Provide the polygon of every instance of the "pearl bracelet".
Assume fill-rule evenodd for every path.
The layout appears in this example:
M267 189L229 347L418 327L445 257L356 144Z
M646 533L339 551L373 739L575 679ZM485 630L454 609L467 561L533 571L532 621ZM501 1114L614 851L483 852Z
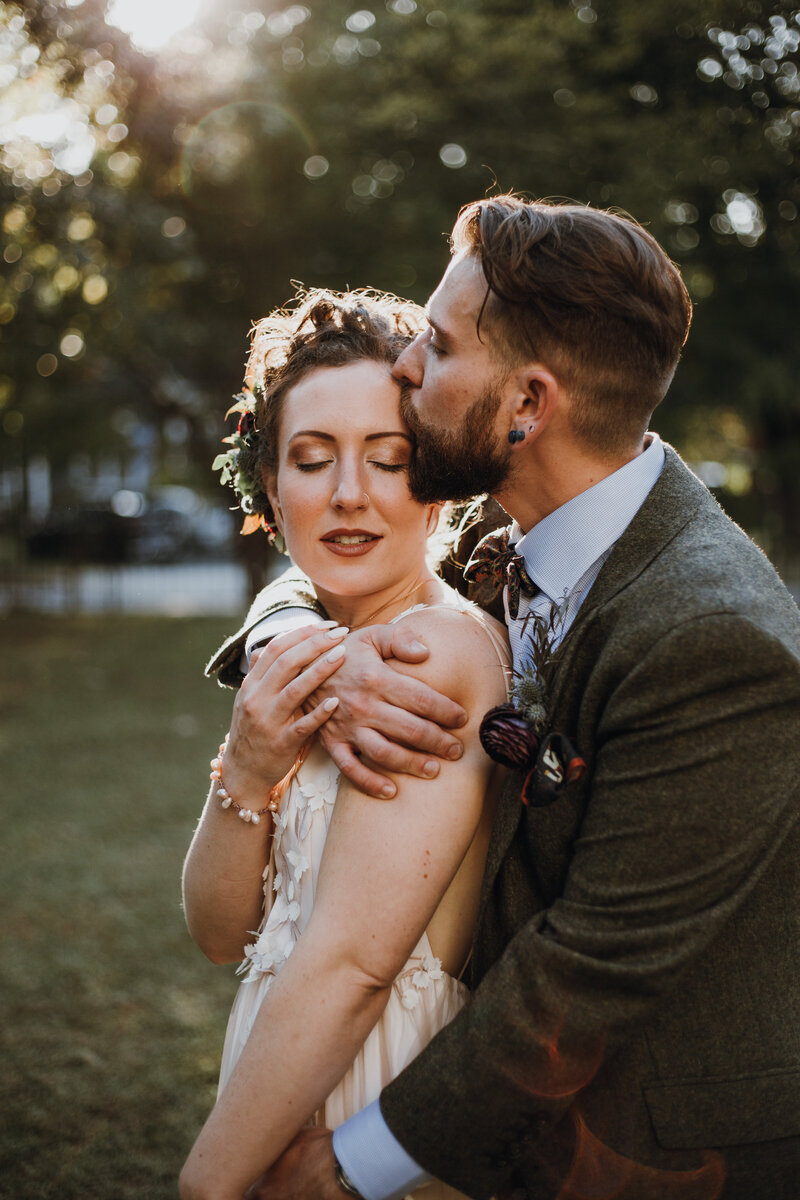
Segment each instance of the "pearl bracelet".
M265 807L257 811L241 806L234 801L224 784L222 777L222 768L224 755L228 740L228 734L219 748L218 756L211 760L210 765L211 769L210 780L216 784L216 796L220 799L222 809L234 808L240 819L246 823L259 824L261 817L268 813L277 811L280 801L280 797L274 794L276 789L272 790L269 801Z

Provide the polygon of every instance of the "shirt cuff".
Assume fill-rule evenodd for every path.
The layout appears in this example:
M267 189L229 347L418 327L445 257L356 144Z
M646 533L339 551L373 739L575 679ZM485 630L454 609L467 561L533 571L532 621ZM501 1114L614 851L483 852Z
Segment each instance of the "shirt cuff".
M399 1200L416 1187L431 1181L433 1177L417 1164L391 1133L381 1113L379 1101L375 1100L336 1129L333 1135L334 1152L345 1173L366 1200Z
M301 607L287 607L276 611L262 619L248 633L240 666L241 673L246 674L249 669L251 652L258 646L267 642L274 637L303 627L320 623L324 619L313 610Z

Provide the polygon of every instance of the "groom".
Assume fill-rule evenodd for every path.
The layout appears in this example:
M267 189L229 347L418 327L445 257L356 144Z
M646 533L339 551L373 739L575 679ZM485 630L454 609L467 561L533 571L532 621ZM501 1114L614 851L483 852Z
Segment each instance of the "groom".
M451 262L429 305L429 327L397 360L407 419L419 442L411 486L422 501L492 492L513 519L509 541L525 571L505 597L515 668L526 666L532 617L564 613L550 641L549 731L571 738L588 771L550 796L522 795L523 772L511 772L490 845L471 967L472 1001L374 1103L335 1132L305 1130L253 1190L263 1200L399 1197L433 1176L476 1198L672 1200L795 1200L800 1182L800 973L797 966L800 895L800 614L768 561L725 515L676 454L646 430L674 372L690 319L690 301L674 265L642 227L606 212L499 197L469 205L456 221ZM453 721L452 707L418 690L407 697L380 655L412 658L394 630L352 636L347 661L333 681L343 715L325 743L342 768L373 792L381 780L356 755L366 745L372 762L422 774L432 757L391 743L447 751L455 739L419 717ZM276 603L268 596L212 666L232 669L249 626Z

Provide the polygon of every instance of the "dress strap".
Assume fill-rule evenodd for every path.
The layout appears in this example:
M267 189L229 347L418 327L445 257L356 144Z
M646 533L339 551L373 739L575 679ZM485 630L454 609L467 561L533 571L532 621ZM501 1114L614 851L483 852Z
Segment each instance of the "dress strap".
M457 977L457 981L462 981L465 974L470 963L472 958L473 950L471 945L469 952L459 973Z
M492 643L505 676L507 685L511 682L512 661L510 648L507 640L494 626L477 607L470 605L470 607L460 610L466 615L477 621Z
M476 604L462 596L451 588L453 602L443 602L427 605L420 604L399 614L392 623L416 611L442 610L461 613L475 620L485 632L493 646L504 674L507 686L510 686L512 677L512 657L507 638L496 629L494 624Z

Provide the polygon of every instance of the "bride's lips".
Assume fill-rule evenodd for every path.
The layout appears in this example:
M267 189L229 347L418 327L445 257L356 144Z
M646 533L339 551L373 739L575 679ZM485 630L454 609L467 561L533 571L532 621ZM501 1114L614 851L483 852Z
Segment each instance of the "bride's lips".
M372 549L382 540L381 536L365 530L341 528L330 531L321 537L321 541L332 553L342 557L358 557L368 553Z

